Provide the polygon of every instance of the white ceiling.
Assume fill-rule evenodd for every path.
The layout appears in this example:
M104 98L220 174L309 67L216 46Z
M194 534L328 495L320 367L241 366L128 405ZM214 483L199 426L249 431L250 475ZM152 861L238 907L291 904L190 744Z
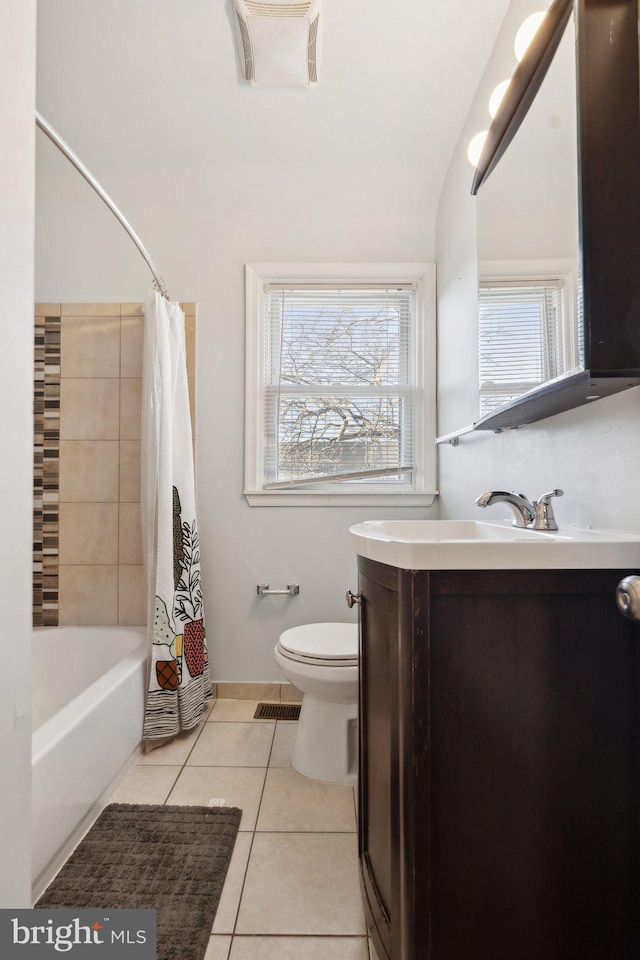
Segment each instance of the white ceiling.
M403 204L412 196L424 212L426 230L431 227L449 159L509 0L324 0L324 44L320 81L317 89L253 88L242 82L236 49L230 0L40 0L38 12L38 108L107 185L128 172L160 175L170 205L172 184L179 196L183 178L208 188L227 171L245 171L248 183L271 169L297 178L319 174L353 182L378 176L387 191L397 182Z

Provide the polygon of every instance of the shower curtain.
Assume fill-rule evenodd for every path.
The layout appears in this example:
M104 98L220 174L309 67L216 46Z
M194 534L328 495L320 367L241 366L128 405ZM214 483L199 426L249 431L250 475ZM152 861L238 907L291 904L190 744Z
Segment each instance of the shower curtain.
M200 549L195 507L194 467L185 350L185 317L179 306L155 292L149 294L144 306L142 461L142 501L143 539L148 590L147 617L150 645L150 670L146 702L143 737L149 747L197 724L212 696L206 640L200 564Z

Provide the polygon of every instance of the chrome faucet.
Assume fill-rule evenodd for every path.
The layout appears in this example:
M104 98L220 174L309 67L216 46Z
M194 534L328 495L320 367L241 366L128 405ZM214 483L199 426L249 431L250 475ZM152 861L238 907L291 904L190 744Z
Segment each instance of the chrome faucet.
M524 495L502 491L491 491L482 495L475 501L476 505L484 508L497 503L507 503L514 513L513 527L528 528L540 531L553 531L558 529L550 501L552 497L558 497L563 495L563 490L555 489L543 495L536 501L530 502Z
M555 519L550 499L553 497L559 497L563 496L563 490L559 489L555 489L545 494L541 495L535 503L534 520L532 525L532 529L544 531L553 531L558 530L558 525Z
M499 503L507 503L512 510L514 514L513 526L525 528L533 523L534 517L535 505L529 502L524 495L503 491L491 491L479 496L475 502L479 507L487 507Z

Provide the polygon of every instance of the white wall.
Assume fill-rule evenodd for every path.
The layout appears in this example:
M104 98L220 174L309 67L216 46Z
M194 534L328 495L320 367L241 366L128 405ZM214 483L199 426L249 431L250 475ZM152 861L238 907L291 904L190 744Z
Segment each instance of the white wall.
M475 497L489 489L520 490L531 498L555 487L563 488L566 496L553 504L560 525L584 525L640 532L640 497L637 492L640 469L639 388L633 389L502 435L481 432L462 439L458 447L443 446L440 457L441 516L499 521L502 517L498 506L481 515L474 505ZM476 201L470 194L473 172L466 158L466 146L475 132L488 126L487 101L495 85L511 73L515 63L511 43L520 22L540 4L535 0L513 0L510 7L454 154L443 189L437 222L439 374L439 433L444 434L471 423L478 417L477 369L476 244Z
M0 152L0 268L0 318L2 326L2 348L0 355L1 453L4 467L0 475L0 501L2 505L2 535L0 539L0 574L2 613L2 695L0 699L0 755L3 761L0 782L0 808L2 812L2 850L0 878L0 908L30 906L31 871L30 854L31 692L31 609L33 438L33 255L34 189L35 13L35 0L6 0L0 6L0 36L3 40L0 61L0 122L5 148Z
M427 512L392 504L389 508L249 508L243 497L244 363L244 263L254 261L433 261L435 208L447 162L506 5L506 0L427 5L415 0L399 14L386 0L326 4L324 57L319 86L316 90L251 88L240 81L228 3L117 0L101 5L75 0L41 3L39 29L39 108L105 184L136 227L163 272L173 298L198 302L198 490L208 624L215 678L226 680L279 680L271 651L282 629L307 621L355 618L345 605L345 590L356 586L356 563L346 534L350 524L373 516L425 516ZM147 271L114 221L49 144L39 141L37 211L37 299L44 301L141 300L148 283ZM278 588L297 580L302 588L298 599L256 599L256 584L263 580ZM452 56L452 43L466 65L461 72Z

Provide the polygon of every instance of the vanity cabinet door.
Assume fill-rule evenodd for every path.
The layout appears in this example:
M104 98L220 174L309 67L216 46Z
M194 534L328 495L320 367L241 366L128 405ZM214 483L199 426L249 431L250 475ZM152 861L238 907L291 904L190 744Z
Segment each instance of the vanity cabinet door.
M478 960L638 960L639 948L640 847L638 722L640 718L638 641L634 625L620 617L614 603L618 571L436 571L429 574L429 759L431 840L430 851L430 953L405 954L402 960L427 956L432 960Z
M373 573L373 566L361 560L359 589L362 597L360 612L360 653L359 848L364 905L368 923L381 960L392 956L394 901L398 888L396 880L399 838L397 827L398 792L397 757L397 688L398 612L396 575L387 568L380 568L375 580L365 574L366 569Z

